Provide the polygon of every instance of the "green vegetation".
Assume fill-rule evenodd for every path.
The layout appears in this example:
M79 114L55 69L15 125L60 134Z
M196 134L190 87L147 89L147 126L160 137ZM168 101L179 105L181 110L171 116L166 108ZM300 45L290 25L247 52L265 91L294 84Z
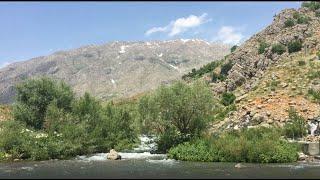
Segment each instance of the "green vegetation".
M291 53L296 52L301 50L302 46L302 42L297 40L291 42L289 42L288 47L288 52Z
M239 46L235 45L231 47L231 53L235 51L238 47Z
M301 66L307 65L305 64L307 63L303 60L299 60L301 61L298 61L298 65Z
M229 71L230 71L233 66L233 63L230 61L226 63L221 66L221 70L220 74L224 76L227 76Z
M185 80L188 78L192 78L195 79L200 77L207 73L210 73L211 72L222 63L221 59L220 61L214 61L210 63L205 65L198 70L194 69L193 68L191 73L190 71L189 73L182 76L182 79Z
M200 136L202 132L206 128L211 116L213 108L213 99L211 91L207 85L203 82L198 81L191 85L188 85L182 82L177 82L169 87L162 86L153 94L141 98L139 105L139 111L141 115L141 119L143 126L151 132L159 136L158 145L158 151L165 152L170 148L182 142L190 140L192 138Z
M224 92L222 95L221 103L226 106L231 105L234 101L236 98L236 97L233 93L229 92Z
M306 135L307 128L306 127L305 119L297 113L295 109L291 108L289 110L289 123L286 123L284 127L284 133L286 137L296 138L300 138Z
M239 131L226 132L218 136L214 136L207 138L197 139L191 140L193 141L183 143L169 150L169 158L179 159L177 160L196 161L221 162L239 162L262 163L287 163L296 161L298 157L298 146L281 139L281 130L274 128L268 128L260 127L262 128L250 129L244 129L238 132Z
M309 89L308 91L308 95L312 97L314 100L315 101L318 103L320 103L320 91L317 91L313 89Z
M270 45L265 42L260 42L258 50L258 53L261 54L265 52L266 48L268 48Z
M284 45L280 44L275 44L274 46L273 44L271 51L273 52L271 53L276 53L280 55L284 53L285 51L286 53L286 47Z
M283 27L291 27L295 25L293 24L295 24L293 19L289 18L291 19L287 19L284 23L285 26Z
M320 2L314 1L311 1L307 2L303 2L301 6L304 7L306 7L312 10L314 10L314 11L319 9L320 7Z
M317 53L318 60L320 60L320 51L318 52Z
M0 150L5 153L10 155L11 160L16 158L36 160L56 159L64 159L78 155L108 151L112 148L119 150L130 148L137 142L137 133L132 124L134 124L129 111L121 107L113 105L112 102L104 106L98 101L87 93L83 97L75 98L68 85L45 78L24 81L25 82L17 86L17 101L14 105L13 120L1 122L0 141Z

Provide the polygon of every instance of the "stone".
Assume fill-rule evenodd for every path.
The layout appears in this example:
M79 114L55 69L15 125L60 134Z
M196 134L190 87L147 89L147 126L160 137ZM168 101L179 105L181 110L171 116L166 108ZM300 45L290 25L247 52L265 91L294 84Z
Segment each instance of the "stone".
M121 160L121 156L113 149L111 149L109 153L107 155L107 159L114 160Z
M273 120L272 119L268 119L267 122L268 124L272 124L273 122Z
M235 165L235 168L245 168L246 166L240 163L239 163Z
M309 157L307 155L302 152L299 152L298 155L299 155L298 159L299 161L303 161L307 159Z
M303 145L303 152L308 155L314 156L315 155L319 155L319 142L305 142Z

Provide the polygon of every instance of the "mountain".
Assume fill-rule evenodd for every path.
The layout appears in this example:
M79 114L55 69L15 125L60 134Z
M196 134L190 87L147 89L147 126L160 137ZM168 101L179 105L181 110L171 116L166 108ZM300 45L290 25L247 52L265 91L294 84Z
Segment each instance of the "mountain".
M217 66L209 73L201 77L208 80L216 96L220 96L226 92L233 93L236 97L235 105L236 107L234 111L230 111L223 120L213 124L211 131L231 129L238 129L244 127L267 126L273 125L281 127L290 120L288 117L288 110L293 107L303 118L309 122L317 118L320 114L320 107L319 103L320 93L320 52L320 8L301 7L297 9L286 9L275 15L272 23L264 29L256 34L246 41L222 61L222 65ZM228 64L232 68L226 68Z
M64 81L68 84L72 86L77 95L81 95L86 91L99 98L104 100L114 98L127 97L153 89L161 84L165 84L181 78L181 75L189 71L193 68L197 68L209 62L220 59L229 53L230 46L216 43L211 43L198 39L178 39L176 40L163 41L137 42L121 42L117 41L108 43L103 45L91 45L68 51L62 51L56 52L48 56L43 56L24 61L11 64L4 68L0 69L0 103L11 103L15 94L14 88L15 84L27 78L41 76L47 76Z

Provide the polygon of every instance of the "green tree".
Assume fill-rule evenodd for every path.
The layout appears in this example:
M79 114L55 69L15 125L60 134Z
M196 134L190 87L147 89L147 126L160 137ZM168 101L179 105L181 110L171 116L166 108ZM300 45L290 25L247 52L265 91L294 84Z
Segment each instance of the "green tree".
M156 92L140 100L139 105L139 111L143 119L141 123L152 130L152 131L160 136L160 140L158 142L159 147L164 147L159 151L166 151L177 143L179 143L195 136L199 136L206 127L213 108L213 99L211 91L207 85L203 82L197 81L191 85L181 82L177 82L171 86L167 87L163 86L159 88Z
M231 53L235 51L238 47L239 46L235 45L231 47Z
M13 113L14 119L20 121L25 122L27 126L30 126L36 129L42 129L47 109L49 104L55 99L57 107L63 109L67 111L71 111L71 104L74 98L74 95L70 87L62 82L58 83L50 79L44 77L39 79L30 79L16 86L16 93L17 91L16 99L16 103L14 104Z

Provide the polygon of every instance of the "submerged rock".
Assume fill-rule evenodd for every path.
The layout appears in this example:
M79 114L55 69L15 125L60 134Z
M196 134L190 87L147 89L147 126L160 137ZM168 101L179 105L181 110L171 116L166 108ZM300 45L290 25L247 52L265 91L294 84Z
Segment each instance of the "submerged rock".
M109 153L107 155L107 159L114 160L121 160L121 156L113 149L111 149Z
M240 163L239 163L235 165L235 168L245 168L246 166Z

